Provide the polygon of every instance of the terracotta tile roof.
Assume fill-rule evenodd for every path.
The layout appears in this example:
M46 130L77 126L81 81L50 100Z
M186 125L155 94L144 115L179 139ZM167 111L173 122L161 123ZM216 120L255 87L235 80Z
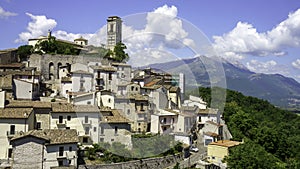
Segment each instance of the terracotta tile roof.
M179 87L175 86L173 86L169 88L169 91L172 92L177 92L179 89Z
M0 77L0 88L5 89L12 89L12 75L5 75L7 76Z
M145 95L137 94L133 94L129 95L129 98L132 99L139 101L148 101L149 99L149 97Z
M23 63L12 63L8 64L0 64L0 67L3 68L21 68L25 67L25 64Z
M212 142L208 145L215 145L225 147L231 147L241 144L241 142L234 141L228 140L220 140L216 142Z
M217 115L218 114L218 110L217 109L213 109L209 108L207 109L199 109L198 114L206 114Z
M82 36L79 38L73 40L76 41L86 41L87 43L88 40L83 38Z
M112 63L112 66L118 66L131 67L131 65L124 63L119 63L116 62Z
M61 82L72 82L72 79L69 77L62 77L61 80Z
M163 80L161 79L155 79L150 82L144 85L145 87L149 87L157 84Z
M74 143L78 143L79 140L78 139L77 131L74 129L65 130L53 129L45 129L43 130L32 130L23 134L24 135L19 135L11 139L11 141L12 141L23 138L28 136L32 136L46 140L50 145L55 144L61 144Z
M32 112L33 112L33 108L2 108L4 109L0 109L0 118L3 119L27 119Z
M109 66L97 66L94 65L90 66L90 67L95 70L100 70L110 72L114 72L117 70L113 67Z
M217 137L219 135L216 133L211 132L207 131L209 132L204 132L204 135L207 135L213 137Z
M102 110L101 108L101 112L104 112L105 110L106 113L103 113L103 118L102 123L130 123L131 121L121 115L118 110L114 109L107 108L103 108ZM110 113L107 113L108 111Z
M0 72L0 75L22 75L27 76L29 75L34 76L32 75L38 76L40 75L40 71L35 71L33 75L32 71L24 70L18 70L20 71L16 70L8 70L10 71Z
M97 106L89 105L73 105L69 103L52 103L52 112L55 113L80 113L95 112L99 112L99 110Z
M10 103L5 107L16 108L51 108L51 102L47 102L35 101L10 101Z

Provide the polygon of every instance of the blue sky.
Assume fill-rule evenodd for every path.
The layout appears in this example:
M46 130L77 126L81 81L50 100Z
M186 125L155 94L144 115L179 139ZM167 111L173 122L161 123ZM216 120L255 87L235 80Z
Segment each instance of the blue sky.
M248 1L228 0L224 1L218 0L204 0L200 1L194 0L187 1L181 0L150 0L146 1L136 0L127 0L104 1L92 0L88 1L70 0L54 0L50 1L38 0L25 1L9 0L0 0L0 50L15 47L26 44L26 39L45 34L50 28L56 36L63 39L71 40L81 35L96 44L105 43L105 26L107 16L117 15L124 19L125 24L135 19L138 26L140 16L144 18L146 26L143 30L127 25L124 36L136 33L143 33L147 30L160 31L161 26L171 29L170 25L174 26L174 30L162 33L181 41L185 45L191 45L199 39L195 39L197 32L192 32L185 27L193 25L203 33L202 38L207 37L211 43L217 55L230 61L241 63L250 70L261 73L278 73L300 80L300 0L280 0L264 1L254 0ZM191 55L193 53L179 47L177 43L172 43L165 37L161 37L154 36L141 36L129 39L128 44L129 52L137 55L154 56L155 61L166 61L179 55ZM157 12L184 19L184 21L175 18L167 19L162 19L157 22L148 14ZM137 60L146 60L142 63L152 63L150 57L144 57ZM143 50L135 44L145 39ZM157 44L149 46L149 42ZM163 21L170 21L169 25ZM96 40L94 36L101 36ZM164 41L158 44L158 40Z

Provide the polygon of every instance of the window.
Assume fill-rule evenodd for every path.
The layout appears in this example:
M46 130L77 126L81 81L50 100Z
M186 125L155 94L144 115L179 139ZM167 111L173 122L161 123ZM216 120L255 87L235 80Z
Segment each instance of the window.
M88 137L83 137L83 143L88 143Z
M62 145L60 148L59 146L59 156L63 156L64 148Z
M91 103L91 101L87 101L87 104L90 105Z
M59 116L59 123L63 123L63 116Z
M131 91L134 91L134 86L132 86L131 89Z
M73 151L72 150L72 146L69 147L69 152Z
M112 73L109 73L109 80L112 80Z
M101 130L100 134L101 133L102 136L104 133L104 127L102 125Z
M59 166L63 166L63 160L58 160L58 164Z
M10 128L10 134L13 135L15 134L15 125L11 125Z
M71 116L69 116L71 115L67 116L67 120L70 121L71 120Z
M104 142L104 138L100 138L100 142Z
M70 165L72 161L70 160L68 160L68 164Z
M212 155L212 159L215 159L214 155L213 157Z
M86 135L89 134L89 127L85 127L85 133Z
M9 148L8 151L8 158L12 158L12 148Z
M142 123L138 123L138 126L142 125L140 124Z
M115 139L111 139L111 142L115 141L113 140Z
M127 112L128 115L130 115L130 109L128 109Z
M118 128L119 127L115 126L115 135L118 134Z
M37 122L36 127L36 129L41 129L41 122Z
M108 102L109 103L111 103L111 99L109 97Z
M70 128L71 127L66 127L66 130L69 130Z
M141 109L139 110L144 111L144 105L145 104L141 103Z
M88 116L85 116L85 121L83 122L88 123Z
M98 131L97 130L96 126L95 128L94 126L94 132Z

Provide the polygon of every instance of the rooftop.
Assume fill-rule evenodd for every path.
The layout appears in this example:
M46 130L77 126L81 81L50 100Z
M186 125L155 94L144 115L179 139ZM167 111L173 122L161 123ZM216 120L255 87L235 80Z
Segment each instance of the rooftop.
M225 147L231 147L241 144L241 142L228 140L220 140L216 142L212 142L208 145L215 145Z
M73 105L69 103L52 103L52 112L55 113L80 113L85 112L83 113L94 112L99 112L99 110L97 106L89 105Z
M131 121L121 115L119 111L115 109L106 108L102 108L104 109L101 109L101 111L105 111L105 112L109 111L110 112L109 116L108 114L103 115L103 121L101 122L112 123L130 123Z
M32 130L23 134L24 135L19 135L13 138L12 137L12 141L16 140L29 136L31 136L43 139L47 141L49 145L50 144L63 144L72 143L76 143L80 140L78 140L77 131L74 129L65 130L53 129L46 129L42 130Z
M33 112L33 108L3 108L1 109L0 110L0 119L27 119L32 112Z

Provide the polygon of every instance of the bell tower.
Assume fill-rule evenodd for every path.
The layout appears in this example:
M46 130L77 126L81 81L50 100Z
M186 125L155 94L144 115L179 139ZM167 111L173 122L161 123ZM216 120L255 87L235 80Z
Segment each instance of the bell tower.
M122 42L122 21L120 17L116 16L109 16L107 20L107 43L106 48L111 50L113 51L115 46L118 42Z

